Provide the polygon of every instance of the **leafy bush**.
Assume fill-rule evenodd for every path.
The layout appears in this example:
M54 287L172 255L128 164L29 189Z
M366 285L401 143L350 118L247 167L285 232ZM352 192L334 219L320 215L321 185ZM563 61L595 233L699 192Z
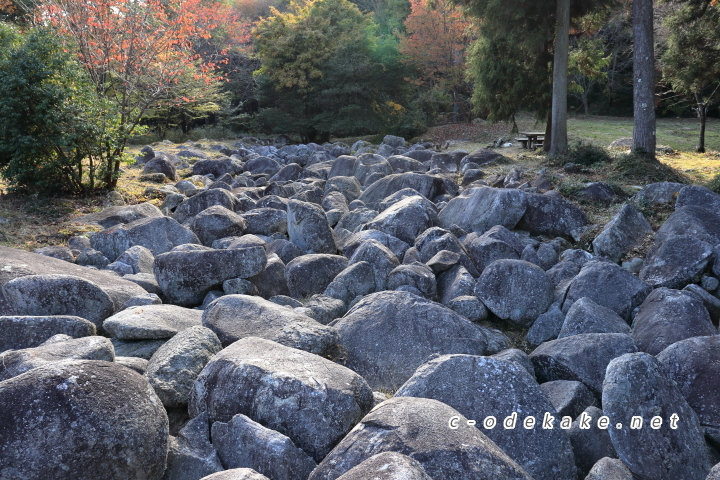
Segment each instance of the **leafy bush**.
M716 193L720 194L720 174L717 174L710 180L705 184L705 187L711 190Z
M39 27L23 34L6 25L0 25L0 172L13 189L37 191L59 191L82 192L103 187L112 179L107 170L121 160L118 148L119 117L107 102L98 98L73 55L64 51L53 32Z
M611 157L605 149L594 144L580 140L575 143L570 145L566 153L567 161L575 164L584 165L593 165L599 163L608 163L612 161Z

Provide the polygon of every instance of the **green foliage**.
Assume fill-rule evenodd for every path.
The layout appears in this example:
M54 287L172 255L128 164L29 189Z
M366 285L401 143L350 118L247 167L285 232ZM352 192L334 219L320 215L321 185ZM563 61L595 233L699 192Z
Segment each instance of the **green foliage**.
M255 74L262 109L257 118L264 130L274 133L299 133L304 141L325 140L331 135L338 136L358 135L383 129L401 128L411 122L412 115L407 108L408 83L404 81L405 69L400 62L396 44L392 39L375 37L370 17L361 13L355 5L345 0L311 0L306 3L291 3L289 13L273 12L273 16L259 22L254 32L257 55L263 65Z
M570 145L565 156L568 162L576 164L588 166L600 163L608 163L613 160L605 149L597 145L580 140Z
M104 187L108 170L121 160L117 153L119 117L108 102L98 98L84 72L73 56L62 49L54 32L38 27L25 34L5 25L0 25L0 172L12 188L39 191L59 191L82 192Z

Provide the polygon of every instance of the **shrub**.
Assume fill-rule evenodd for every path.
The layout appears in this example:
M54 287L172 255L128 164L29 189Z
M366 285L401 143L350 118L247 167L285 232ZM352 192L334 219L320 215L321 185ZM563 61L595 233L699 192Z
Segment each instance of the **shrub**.
M717 174L705 184L705 187L711 190L716 193L720 194L720 174Z
M53 32L38 27L24 34L7 25L0 25L0 172L12 189L52 192L59 191L82 192L104 187L108 179L107 168L120 160L117 148L119 119L107 102L98 98L80 66L70 52L65 52Z
M567 161L575 164L584 165L593 165L599 163L608 163L612 161L612 159L606 150L603 148L594 144L581 140L570 145L566 153Z
M619 155L614 161L613 172L610 176L610 180L622 182L626 183L631 182L635 184L644 184L668 181L688 184L690 182L689 178L681 172L650 157L639 152L632 152Z

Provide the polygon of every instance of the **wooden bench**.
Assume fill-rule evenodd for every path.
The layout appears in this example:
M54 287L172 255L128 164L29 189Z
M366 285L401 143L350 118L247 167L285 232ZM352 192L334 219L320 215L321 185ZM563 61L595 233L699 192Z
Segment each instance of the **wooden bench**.
M515 141L521 143L522 148L528 148L528 143L529 139L527 138L515 138Z

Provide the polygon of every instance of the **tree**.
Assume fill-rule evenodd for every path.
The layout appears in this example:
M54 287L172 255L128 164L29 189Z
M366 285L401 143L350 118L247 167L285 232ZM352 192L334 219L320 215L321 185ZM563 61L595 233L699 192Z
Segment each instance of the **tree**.
M405 22L406 36L402 37L399 50L404 57L402 61L416 68L420 73L418 80L427 90L448 93L452 96L454 118L456 122L460 92L465 90L466 83L464 78L466 46L469 40L471 22L465 18L461 11L444 0L411 0L411 12Z
M557 0L557 8L556 13L557 29L553 61L553 89L551 117L552 121L549 154L554 155L565 154L567 147L567 115L568 75L569 30L570 16L570 0Z
M585 115L590 115L589 102L589 94L595 85L607 79L608 75L606 69L611 64L612 55L605 55L602 36L597 35L585 36L577 40L575 48L571 49L569 56L569 70L571 81L569 88L570 95L576 96L582 103Z
M670 32L667 50L662 58L663 76L671 85L675 93L694 103L700 123L700 132L697 152L705 152L705 131L708 110L715 101L720 87L720 6L711 4L709 0L700 0L676 6L675 12L666 19L666 25Z
M119 117L112 104L97 96L91 83L73 55L64 51L57 41L57 33L38 27L23 35L9 27L0 25L0 172L13 187L31 190L84 192L105 186L107 175L106 168L116 160L113 146L117 140Z
M256 73L262 107L258 117L265 128L276 133L299 133L304 141L327 140L330 134L345 135L372 132L401 125L408 120L408 111L404 103L406 84L397 51L392 43L383 42L372 34L373 28L370 17L361 13L355 5L345 0L311 0L306 3L291 3L288 14L273 10L273 15L259 22L254 30L255 46L262 66Z
M633 36L634 40L633 97L634 113L633 150L643 152L651 158L655 158L656 138L655 105L655 80L653 18L653 0L633 0Z
M179 87L184 77L189 74L208 85L218 80L213 64L202 63L194 50L194 39L210 38L210 33L217 24L214 19L222 10L210 4L206 5L199 0L146 0L139 2L132 0L49 0L43 6L37 21L49 21L72 41L66 43L68 49L76 51L81 64L86 70L99 95L113 102L120 114L120 131L114 157L118 160L129 138L138 127L147 110L171 97L176 103L183 103L187 97ZM106 182L111 188L115 186L121 161L117 160L108 166Z

